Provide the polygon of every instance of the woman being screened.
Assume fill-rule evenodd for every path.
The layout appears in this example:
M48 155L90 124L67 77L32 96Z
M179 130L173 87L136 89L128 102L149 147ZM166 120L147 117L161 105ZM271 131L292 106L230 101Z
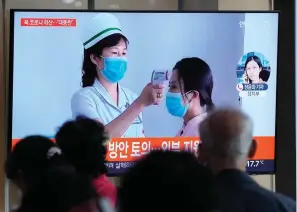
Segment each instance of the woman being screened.
M213 81L212 73L210 68L206 62L199 58L194 57L190 58L185 58L176 63L173 69L173 72L169 84L169 90L166 96L166 106L169 113L174 116L182 118L184 122L182 128L178 131L177 136L183 136L194 137L199 136L198 132L198 128L201 121L207 116L207 112L211 110L214 106L212 99Z

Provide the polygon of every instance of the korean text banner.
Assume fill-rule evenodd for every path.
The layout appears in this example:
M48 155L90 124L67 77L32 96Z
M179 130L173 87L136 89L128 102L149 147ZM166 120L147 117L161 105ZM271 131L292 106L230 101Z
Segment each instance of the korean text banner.
M199 146L200 142L200 138L196 137L160 137L158 138L115 138L107 144L107 157L106 157L109 174L115 175L123 173L126 169L130 167L141 157L147 154L151 151L157 150L172 151L187 151L197 153ZM252 159L251 157L246 167L250 170L264 170L269 168L273 168L274 164L273 160L275 156L275 142L274 137L255 137L257 144L257 149L256 153ZM20 139L14 139L12 142L12 148L13 148ZM254 166L249 164L254 163Z

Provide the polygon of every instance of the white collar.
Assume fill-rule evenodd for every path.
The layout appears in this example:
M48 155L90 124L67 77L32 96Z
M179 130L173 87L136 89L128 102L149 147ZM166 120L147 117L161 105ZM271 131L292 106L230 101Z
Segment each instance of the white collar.
M200 114L191 119L185 124L184 125L184 129L187 125L191 125L193 123L197 122L198 120L198 122L202 120L207 116L207 112L204 112Z
M118 93L119 103L118 107L115 101L114 101L109 93L100 82L97 78L96 78L93 84L93 86L98 93L103 97L106 102L116 108L121 109L122 107L126 107L127 99L127 97L120 85L121 84L117 83L118 87Z

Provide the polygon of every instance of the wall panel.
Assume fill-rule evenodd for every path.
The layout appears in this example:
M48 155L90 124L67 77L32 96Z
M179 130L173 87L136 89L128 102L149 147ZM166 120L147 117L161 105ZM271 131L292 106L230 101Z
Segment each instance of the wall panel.
M4 164L6 150L5 145L5 101L5 80L4 59L4 8L3 1L0 1L0 211L3 212L5 208L5 182L3 166L2 164Z
M178 0L95 0L95 9L100 9L129 10L177 10L178 8Z
M296 26L295 19L295 6L296 2L294 0L288 1L278 0L274 0L274 8L280 11L279 45L278 60L279 79L278 84L278 102L281 102L278 106L280 111L277 115L278 123L278 139L276 155L277 156L276 186L276 191L283 193L296 199L296 122L295 118L296 112L296 94L295 87L296 83L295 78L296 75L295 70L296 57L295 46L296 39L295 30Z
M272 8L272 0L250 0L246 1L242 0L218 0L219 10L271 10Z

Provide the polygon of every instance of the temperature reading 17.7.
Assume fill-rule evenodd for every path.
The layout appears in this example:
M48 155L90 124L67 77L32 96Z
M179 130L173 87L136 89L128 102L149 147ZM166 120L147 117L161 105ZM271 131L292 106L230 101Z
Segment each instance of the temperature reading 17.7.
M251 160L247 161L246 167L247 166L248 167L256 167L260 166L264 164L264 161L262 160Z

